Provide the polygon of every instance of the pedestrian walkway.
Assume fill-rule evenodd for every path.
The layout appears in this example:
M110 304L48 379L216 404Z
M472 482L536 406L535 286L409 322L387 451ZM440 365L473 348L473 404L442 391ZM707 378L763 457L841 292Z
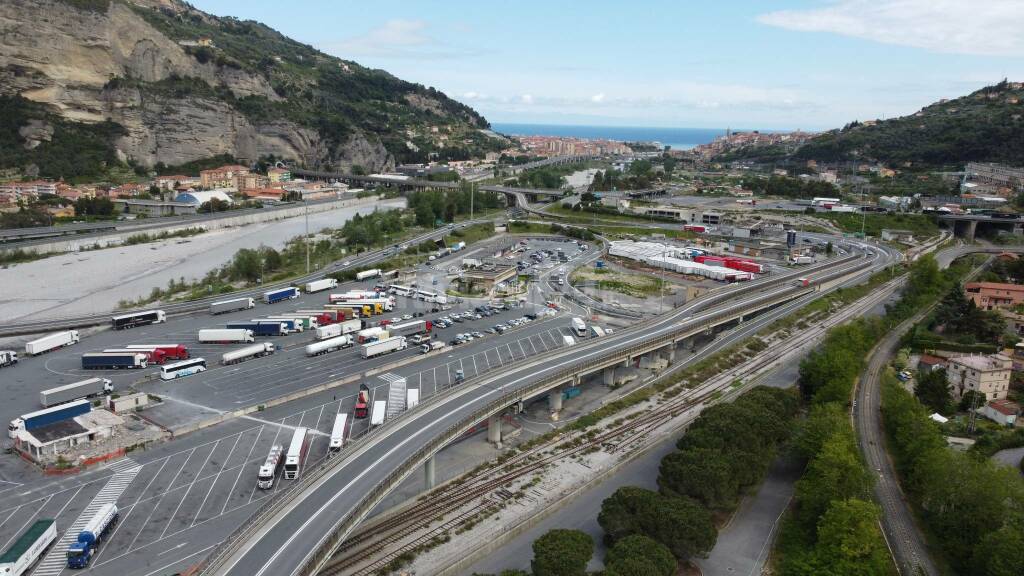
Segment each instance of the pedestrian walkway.
M66 566L66 550L69 544L75 540L84 526L101 507L106 504L115 503L131 483L142 468L138 463L128 457L114 463L110 468L115 471L106 484L83 511L71 526L64 530L63 536L52 546L45 557L33 572L33 576L58 576Z

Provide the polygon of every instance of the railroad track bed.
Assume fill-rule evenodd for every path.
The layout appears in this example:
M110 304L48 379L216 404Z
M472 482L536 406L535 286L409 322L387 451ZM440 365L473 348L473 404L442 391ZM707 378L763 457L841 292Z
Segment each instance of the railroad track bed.
M898 288L902 280L898 278L883 285L869 295L842 308L787 339L785 347L771 347L693 387L672 396L657 395L624 412L613 415L585 432L569 431L482 466L460 478L422 495L416 502L400 507L361 527L345 543L320 574L362 576L386 573L410 562L419 554L436 549L432 554L416 561L423 573L433 573L461 558L473 546L465 541L445 547L454 537L473 531L470 537L482 544L512 530L536 514L556 505L557 501L618 464L635 456L653 443L686 426L710 403L730 399L756 384L759 378L820 342L827 329L865 313ZM511 508L514 518L503 518L501 512ZM683 366L679 364L658 376L663 377Z

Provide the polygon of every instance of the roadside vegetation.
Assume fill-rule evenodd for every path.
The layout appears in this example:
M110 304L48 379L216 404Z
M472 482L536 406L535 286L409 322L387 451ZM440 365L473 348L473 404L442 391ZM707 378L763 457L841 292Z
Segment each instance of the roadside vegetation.
M846 233L859 233L863 226L866 236L880 237L883 229L909 230L918 239L935 236L940 232L938 225L933 217L921 214L909 214L897 213L893 214L873 213L864 214L852 213L817 212L812 216L830 221Z
M186 238L202 234L207 231L201 227L190 227L173 231L167 231L156 234L143 233L135 234L126 237L122 245L127 246L149 243L168 239L179 238Z
M599 290L607 290L638 298L643 298L660 294L664 291L670 293L674 292L673 286L662 279L646 275L620 272L606 268L586 268L580 267L570 275L570 282L574 285L584 283Z

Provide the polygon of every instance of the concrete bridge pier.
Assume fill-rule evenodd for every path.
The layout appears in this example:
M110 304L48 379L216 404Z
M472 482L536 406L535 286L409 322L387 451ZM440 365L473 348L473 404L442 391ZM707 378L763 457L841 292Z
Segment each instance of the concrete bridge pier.
M551 418L553 421L557 421L563 405L563 397L561 389L554 389L549 392L548 399L549 407L551 414Z
M488 442L494 444L496 448L501 449L502 445L502 427L501 414L495 414L488 417Z
M432 455L424 464L424 470L425 490L429 490L436 486L435 475L435 458L437 457Z
M967 222L967 228L965 233L965 237L967 241L973 241L975 238L978 220L971 220Z
M615 367L611 366L603 369L602 371L603 381L604 386L608 387L612 387L614 384Z

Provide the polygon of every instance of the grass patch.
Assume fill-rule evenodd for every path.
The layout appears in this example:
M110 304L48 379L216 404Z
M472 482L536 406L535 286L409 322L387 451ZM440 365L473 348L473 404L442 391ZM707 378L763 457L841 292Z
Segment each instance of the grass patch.
M156 234L141 233L128 236L125 240L122 245L127 246L142 244L173 238L184 238L198 235L206 232L205 228L197 227L191 227L174 231L167 231Z

